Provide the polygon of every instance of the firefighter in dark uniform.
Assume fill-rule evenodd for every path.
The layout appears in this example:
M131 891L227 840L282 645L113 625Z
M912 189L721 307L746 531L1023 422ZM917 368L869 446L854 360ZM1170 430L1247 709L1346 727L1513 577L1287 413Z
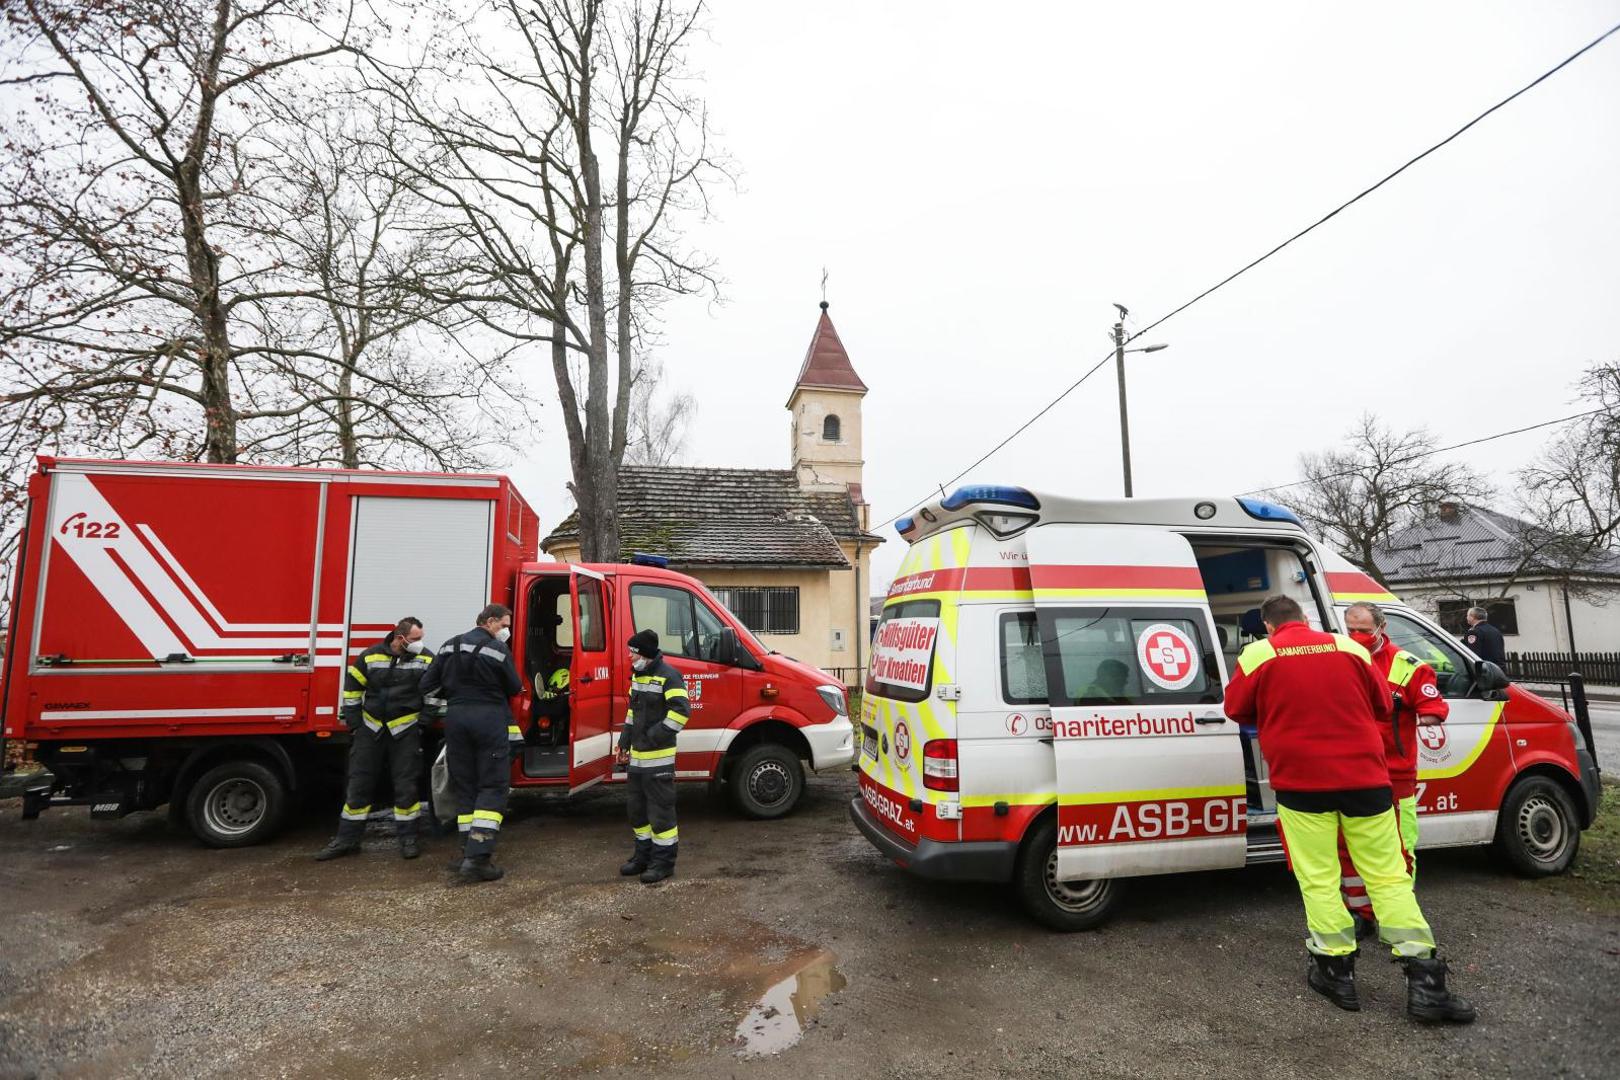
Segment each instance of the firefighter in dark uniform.
M618 744L618 761L627 766L628 813L634 837L634 854L619 870L623 876L639 875L640 882L651 885L673 875L678 846L678 831L676 826L675 765L677 737L689 718L689 699L682 675L661 656L657 632L644 628L629 639L633 673L626 719Z
M510 636L511 610L493 603L480 612L475 629L446 641L422 686L425 692L441 694L449 702L446 724L447 763L456 800L458 826L466 840L462 858L455 868L463 881L495 881L504 873L490 862L503 821L510 780L512 746L522 744L521 731L514 722L508 700L523 690L507 641Z
M1506 665L1504 638L1500 630L1489 622L1489 612L1485 607L1476 606L1469 608L1465 616L1469 627L1461 640L1482 659L1497 664L1500 668Z
M402 858L415 859L420 853L417 830L420 813L418 790L422 753L421 715L424 709L423 680L435 657L424 652L422 622L407 616L380 643L360 651L346 671L342 693L342 716L351 733L345 801L336 836L314 857L321 862L358 852L381 765L386 758L392 782L396 831Z

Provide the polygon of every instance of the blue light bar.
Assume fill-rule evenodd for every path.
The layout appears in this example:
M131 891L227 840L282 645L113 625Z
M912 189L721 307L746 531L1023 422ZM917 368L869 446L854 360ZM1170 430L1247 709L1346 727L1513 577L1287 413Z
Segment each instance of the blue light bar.
M637 552L632 555L630 562L634 565L649 566L659 568L667 568L669 561L668 557Z
M1300 525L1304 524L1292 511L1273 503L1251 498L1239 497L1237 500L1244 510L1252 517L1262 521L1275 522L1288 522Z
M895 524L896 531L902 536L916 528L916 523L914 518L910 516L899 518Z
M942 508L949 511L958 510L972 503L989 503L1014 506L1036 511L1040 509L1039 500L1029 491L1020 487L988 485L972 485L959 488L941 502Z

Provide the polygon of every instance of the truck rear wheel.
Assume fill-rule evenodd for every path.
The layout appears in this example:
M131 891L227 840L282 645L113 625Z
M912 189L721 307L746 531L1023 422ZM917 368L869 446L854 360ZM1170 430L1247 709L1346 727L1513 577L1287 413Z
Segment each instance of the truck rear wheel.
M1577 855L1580 839L1580 823L1575 807L1567 792L1556 781L1544 776L1528 776L1520 779L1509 789L1498 820L1496 845L1503 858L1517 873L1532 877L1548 876L1563 873Z
M257 761L243 759L226 762L208 769L191 785L185 796L185 820L192 833L204 844L217 848L245 847L266 841L279 829L287 806L286 783L277 771Z
M761 742L745 751L731 768L729 787L735 807L745 816L756 819L772 819L785 816L796 806L802 795L805 783L803 766L794 750L777 742Z
M1093 929L1107 921L1117 906L1124 887L1118 879L1100 879L1064 882L1057 879L1057 829L1055 819L1049 817L1036 826L1021 848L1015 872L1014 885L1023 906L1028 914L1051 929L1068 932Z

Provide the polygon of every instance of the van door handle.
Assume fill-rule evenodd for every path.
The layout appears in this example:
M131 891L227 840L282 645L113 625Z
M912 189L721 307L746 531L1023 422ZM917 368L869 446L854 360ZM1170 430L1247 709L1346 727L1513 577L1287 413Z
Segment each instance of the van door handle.
M594 682L594 676L587 674L582 674L578 680L582 684Z
M1217 724L1226 723L1227 717L1223 714L1207 714L1195 717L1195 722L1199 724Z

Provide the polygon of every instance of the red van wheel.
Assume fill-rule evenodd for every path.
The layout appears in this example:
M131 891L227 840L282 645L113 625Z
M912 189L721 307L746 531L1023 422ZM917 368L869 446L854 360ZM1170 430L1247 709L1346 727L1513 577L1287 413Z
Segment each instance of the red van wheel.
M1563 873L1575 858L1580 843L1580 826L1575 808L1567 792L1555 781L1545 776L1528 776L1516 781L1504 800L1498 823L1496 846L1513 870L1527 876L1548 876Z
M730 792L737 809L746 816L757 819L781 818L795 807L803 793L805 781L803 766L793 749L776 742L762 742L746 750L730 770Z

